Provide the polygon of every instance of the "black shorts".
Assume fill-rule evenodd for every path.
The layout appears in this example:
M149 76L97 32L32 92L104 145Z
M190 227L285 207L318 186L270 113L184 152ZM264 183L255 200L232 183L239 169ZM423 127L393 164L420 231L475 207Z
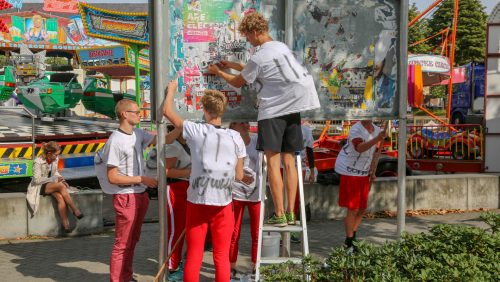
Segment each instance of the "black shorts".
M300 112L258 121L258 131L257 150L263 151L282 152L295 152L303 150L303 140L301 126L301 119Z
M49 194L46 194L46 187L48 183L45 183L44 185L43 183L40 189L40 193L38 193L42 196L45 196Z

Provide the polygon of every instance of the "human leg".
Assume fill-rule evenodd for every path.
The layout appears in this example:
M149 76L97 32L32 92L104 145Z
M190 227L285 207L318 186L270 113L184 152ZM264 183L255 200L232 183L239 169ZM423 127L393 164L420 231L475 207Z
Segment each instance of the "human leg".
M238 243L240 238L241 225L244 212L245 205L246 202L235 200L233 200L234 225L232 234L230 247L229 256L232 270L235 268L238 254L239 247Z
M126 257L125 261L127 262L124 272L126 277L131 277L132 279L133 273L133 259L136 245L140 238L142 226L143 221L149 205L149 198L147 193L136 193L132 194L135 199L136 207L136 216L135 216L131 232L132 232L131 240L128 252L126 253Z
M213 257L215 268L215 282L225 282L230 280L230 269L229 254L230 244L234 226L234 217L232 209L232 204L223 207L213 206L210 208L213 210L210 225L210 230L212 235L213 245Z
M286 152L281 154L283 158L283 160L286 176L287 203L287 210L286 208L287 213L294 213L295 202L297 195L297 188L298 182L297 169L295 163L295 154L293 153Z
M368 196L370 187L368 177L349 176L341 175L339 189L339 205L347 208L347 213L344 221L346 237L346 244L348 247L352 246L354 235L358 228L362 220L362 217L367 207Z
M110 263L110 282L116 282L131 281L131 273L126 275L126 265L131 264L126 260L130 258L129 252L132 240L132 235L136 213L136 206L134 194L115 194L113 197L113 204L115 212L115 239L111 254Z
M210 217L209 209L206 208L211 206L193 204L189 202L187 203L186 218L186 242L187 248L186 261L184 271L184 281L189 282L195 282L199 281L199 274L203 258L204 246L206 234Z
M269 151L265 151L265 155L267 160L268 174L271 193L273 200L275 212L276 216L284 216L283 190L283 183L280 168L281 161L280 154L275 152Z
M57 207L59 215L60 216L63 227L65 230L69 230L70 226L69 225L69 221L67 215L67 209L66 204L62 196L59 192L54 192L50 194L55 199L57 203Z
M45 193L47 194L51 194L55 192L56 192L60 193L63 198L65 202L71 209L75 215L76 216L82 215L79 209L77 208L68 192L66 185L62 182L53 182L47 184L45 189Z
M170 253L174 245L178 240L182 232L185 228L186 222L187 191L189 184L190 183L186 181L172 183L168 186L167 201L167 205L168 245L167 252ZM174 252L173 252L168 265L169 270L176 270L182 258L182 251L184 243L184 239L182 239Z
M247 206L248 206L249 215L250 221L250 230L252 241L251 255L251 259L253 263L253 267L255 267L257 253L258 243L259 224L261 203L259 202L248 202Z

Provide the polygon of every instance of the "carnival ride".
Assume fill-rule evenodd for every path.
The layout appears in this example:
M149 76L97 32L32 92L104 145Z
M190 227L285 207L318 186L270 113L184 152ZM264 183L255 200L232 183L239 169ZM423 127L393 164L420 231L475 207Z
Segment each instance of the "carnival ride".
M16 87L16 83L15 72L14 68L11 66L6 66L2 69L0 69L0 102L2 102L8 100L12 95Z
M83 96L82 98L82 102L86 109L90 110L97 113L107 116L112 119L116 119L115 108L117 102L123 99L127 99L135 101L135 95L131 95L127 93L123 93L110 90L111 82L109 77L104 78L100 77L92 76L85 79Z
M82 86L78 83L76 74L69 72L51 73L47 72L42 79L31 82L24 86L19 86L18 99L27 107L39 111L44 114L54 115L76 106L76 104L82 99Z

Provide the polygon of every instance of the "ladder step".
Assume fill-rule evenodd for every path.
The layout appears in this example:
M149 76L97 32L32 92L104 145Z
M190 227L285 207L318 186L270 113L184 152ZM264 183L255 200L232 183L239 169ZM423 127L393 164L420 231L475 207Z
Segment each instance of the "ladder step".
M302 262L302 258L294 257L261 257L260 263L263 264L277 264L284 263L288 261L291 261L296 264L301 264Z
M278 227L267 225L263 225L262 229L263 231L282 232L301 232L303 231L302 226L298 225L289 225L285 227Z

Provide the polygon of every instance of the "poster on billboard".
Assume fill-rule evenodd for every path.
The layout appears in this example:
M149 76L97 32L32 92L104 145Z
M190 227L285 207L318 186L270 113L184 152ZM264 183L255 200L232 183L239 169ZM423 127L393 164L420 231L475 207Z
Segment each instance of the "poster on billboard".
M314 119L352 119L378 117L385 118L396 118L398 114L399 101L397 80L399 57L399 1L391 0L368 0L364 1L350 0L294 0L293 28L294 34L293 47L297 56L307 67L314 77L320 99L321 109L311 113L307 116Z
M217 89L226 95L228 99L228 108L225 115L227 119L233 118L255 120L257 113L255 107L256 97L248 86L241 89L234 88L215 76L207 73L207 68L209 64L225 60L246 62L255 49L238 33L238 24L241 18L247 13L260 10L262 1L234 0L211 1L207 0L190 0L188 1L170 1L170 47L169 60L170 70L169 77L173 78L177 74L179 81L179 92L174 99L177 110L185 117L191 119L201 119L203 115L200 102L205 89Z

